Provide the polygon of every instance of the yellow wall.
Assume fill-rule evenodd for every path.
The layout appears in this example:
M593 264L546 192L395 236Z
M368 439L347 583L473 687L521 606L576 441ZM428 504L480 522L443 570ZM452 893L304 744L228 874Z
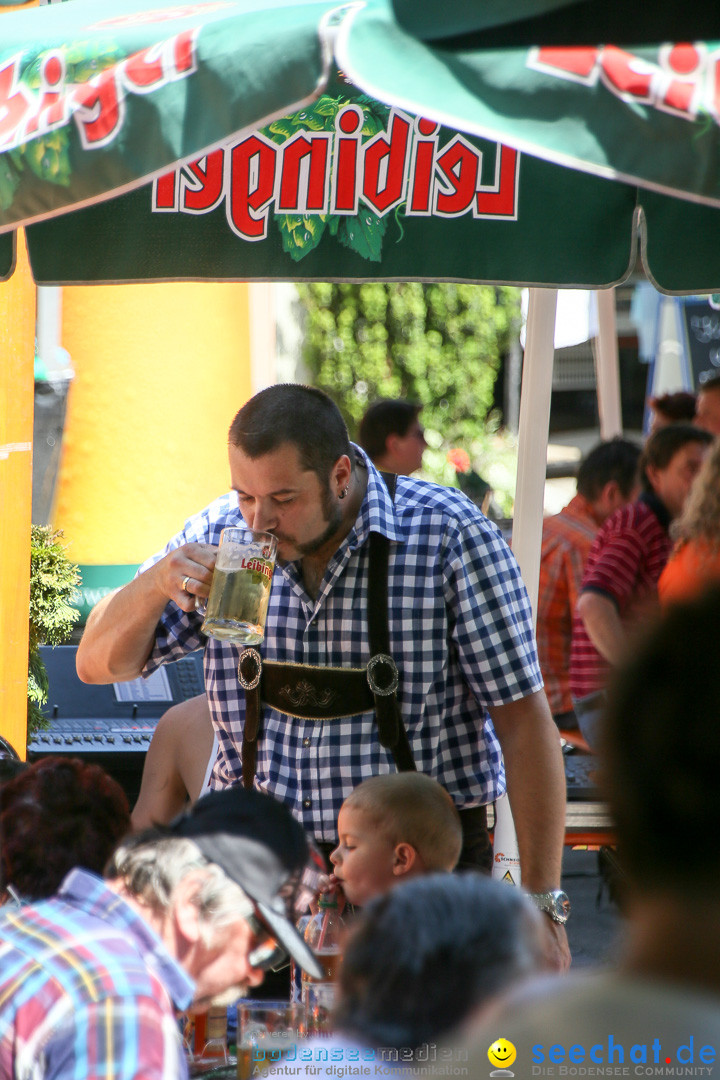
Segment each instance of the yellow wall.
M76 374L70 390L53 524L64 530L70 558L81 564L136 564L162 546L182 525L186 517L228 489L227 431L234 414L251 394L248 317L248 287L243 284L172 284L78 287L63 288L62 345L69 351Z
M0 284L0 551L2 570L0 574L0 731L24 759L26 739L29 609L30 542L33 415L33 372L36 293L27 262L23 234L19 231L17 239L18 253L17 268L9 281Z

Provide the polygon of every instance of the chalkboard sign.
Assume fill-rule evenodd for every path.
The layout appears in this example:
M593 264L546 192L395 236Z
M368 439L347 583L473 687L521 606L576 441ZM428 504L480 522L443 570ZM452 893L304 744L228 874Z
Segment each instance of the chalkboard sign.
M707 298L689 297L680 299L681 311L681 319L689 378L693 389L699 390L708 379L720 374L720 312Z

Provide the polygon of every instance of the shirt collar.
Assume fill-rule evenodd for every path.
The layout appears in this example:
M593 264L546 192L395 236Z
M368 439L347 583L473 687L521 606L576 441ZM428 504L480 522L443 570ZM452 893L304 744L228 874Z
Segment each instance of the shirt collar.
M565 507L565 512L572 516L589 520L598 527L604 522L595 512L592 503L584 496L578 492Z
M181 1011L187 1009L193 998L194 982L168 950L160 938L144 919L120 896L107 886L103 880L91 872L81 869L74 869L66 876L57 893L58 898L110 924L130 937L142 955L144 960L161 981L177 1009Z
M657 494L652 491L645 491L639 496L639 501L647 505L656 517L664 530L668 531L672 520L671 516L666 507Z
M354 526L350 536L354 535L356 545L364 544L371 531L379 532L396 542L404 542L405 537L396 512L393 500L381 475L363 449L355 444L351 444L358 461L366 467L368 475L367 489Z

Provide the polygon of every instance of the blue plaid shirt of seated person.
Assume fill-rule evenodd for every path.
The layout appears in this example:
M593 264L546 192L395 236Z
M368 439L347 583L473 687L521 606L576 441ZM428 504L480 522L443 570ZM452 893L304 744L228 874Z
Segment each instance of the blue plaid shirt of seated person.
M515 560L499 531L460 491L398 475L394 503L379 473L359 447L353 449L368 472L367 490L354 526L330 560L317 597L312 599L304 588L300 562L290 562L275 569L261 654L269 661L341 667L364 667L370 657L367 621L368 538L373 529L384 533L390 541L388 592L391 651L400 675L398 698L417 768L443 783L459 809L492 803L506 789L501 754L486 708L522 699L542 688L528 597ZM265 706L258 746L256 784L287 803L307 830L320 840L334 841L339 807L353 788L368 776L395 770L391 755L377 740L374 712L323 722L296 720ZM221 747L211 782L216 788L240 780L244 697L237 675L238 647L203 637L200 616L169 602L158 625L155 644L144 673L204 646L205 684ZM174 548L189 542L218 543L223 527L244 525L235 493L227 494L190 519L164 550L141 566L139 574Z

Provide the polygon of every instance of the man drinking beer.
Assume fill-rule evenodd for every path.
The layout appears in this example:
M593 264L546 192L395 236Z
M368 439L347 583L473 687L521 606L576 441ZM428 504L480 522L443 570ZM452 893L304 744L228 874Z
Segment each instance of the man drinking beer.
M285 801L325 848L334 847L336 818L344 798L365 778L389 771L416 768L443 783L460 811L465 841L461 864L491 865L484 808L506 789L501 750L519 842L524 884L547 915L548 958L558 968L570 963L561 905L557 904L564 830L564 775L559 744L542 687L527 595L515 560L496 527L460 492L407 477L381 476L361 449L351 443L339 410L323 392L295 384L266 388L242 406L228 433L232 490L190 519L164 550L147 561L130 584L100 602L91 614L78 653L78 673L85 682L128 681L204 646L206 688L220 747L212 782L217 789L241 779ZM274 534L277 556L263 645L248 649L201 636L195 601L208 595L221 529L241 525Z

